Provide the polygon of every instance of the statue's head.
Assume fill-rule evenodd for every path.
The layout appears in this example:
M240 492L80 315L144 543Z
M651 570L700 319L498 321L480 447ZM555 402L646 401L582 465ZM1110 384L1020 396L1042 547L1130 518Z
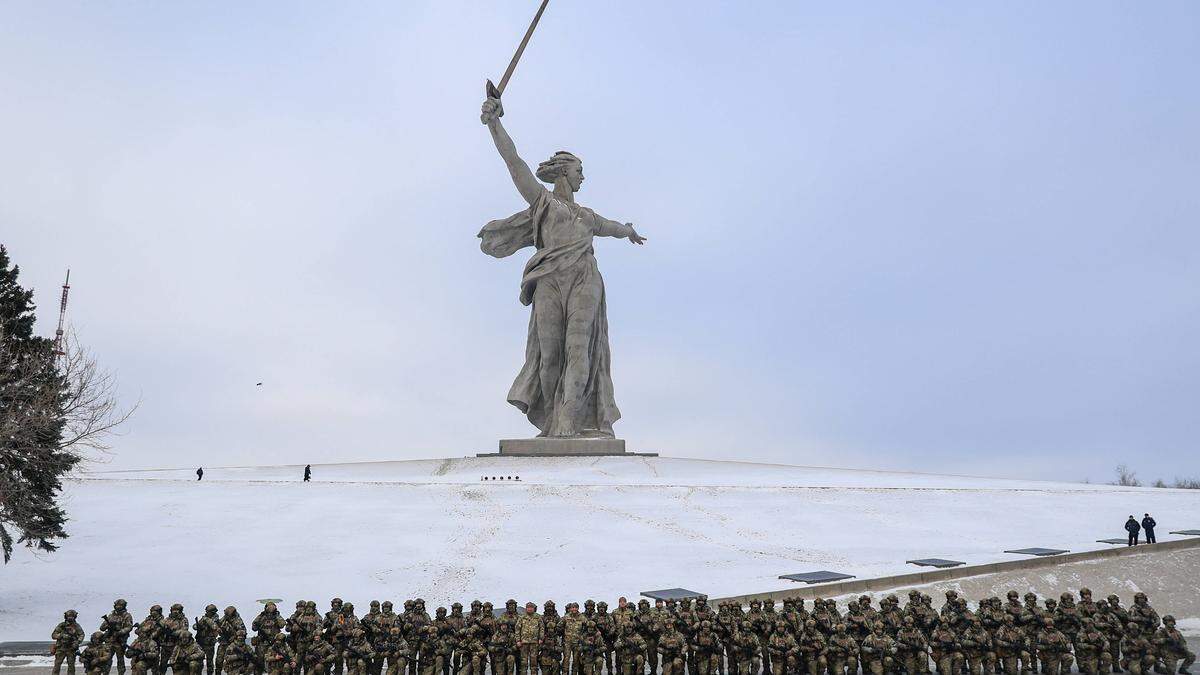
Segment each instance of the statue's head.
M558 151L549 159L539 164L536 175L539 180L550 184L557 185L560 179L564 180L573 192L578 192L584 179L581 160L572 153L565 151Z

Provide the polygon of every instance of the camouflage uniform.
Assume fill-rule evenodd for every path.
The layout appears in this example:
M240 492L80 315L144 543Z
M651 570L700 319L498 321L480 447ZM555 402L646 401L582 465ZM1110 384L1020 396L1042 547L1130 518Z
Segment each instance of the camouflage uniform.
M203 669L205 657L203 650L197 645L191 634L187 630L185 620L183 632L178 635L178 640L170 658L170 665L173 675L200 675ZM180 607L180 615L183 607Z
M381 632L373 644L375 654L374 663L381 673L386 672L386 675L402 675L406 672L409 655L409 646L403 635L401 628L397 625L392 625L385 633Z
M285 635L281 632L277 632L271 637L270 642L263 650L264 665L269 675L286 675L292 672L298 665L295 652L288 643Z
M684 662L686 643L682 635L669 624L657 638L656 653L661 656L662 664L662 675L683 675ZM751 637L753 648L757 650L757 641Z
M139 633L135 639L126 649L126 654L129 660L130 668L133 675L141 675L156 674L158 665L160 661L159 648L158 644L152 639Z
M538 675L540 646L544 635L545 629L542 618L536 612L536 606L530 601L526 606L525 614L519 616L515 623L515 638L520 657L520 670L517 675Z
M335 654L332 669L333 675L341 675L343 671L344 649L348 635L343 612L343 600L336 597L331 600L329 611L325 613L322 626L326 638L334 648Z
M929 672L928 661L928 642L926 636L917 626L915 618L910 615L904 617L902 625L896 636L898 651L898 657L907 675L923 675Z
M284 627L284 619L279 613L276 605L272 602L267 602L264 607L263 611L253 620L251 628L257 633L251 641L255 649L255 658L253 664L254 672L261 674L266 664L265 660L268 647L272 645L276 636L281 635Z
M224 672L230 675L245 675L253 671L258 658L253 649L247 642L247 635L244 629L234 633L233 639L230 641L227 649L223 655L224 659L222 665Z
M872 633L862 641L860 649L864 674L869 671L872 675L881 675L895 673L896 668L895 658L898 652L897 642L887 635L881 622L875 622Z
M373 647L367 640L365 631L359 627L354 627L350 631L345 650L345 661L348 675L366 675L368 666L374 661L376 657ZM351 603L345 603L344 606L351 617L353 616Z
M1182 666L1177 671L1186 675L1190 672L1189 668L1196 660L1196 655L1187 649L1186 639L1182 635L1175 627L1176 621L1172 615L1167 615L1162 618L1163 625L1156 633L1152 641L1156 649L1158 657L1164 669L1168 675L1174 675L1181 660Z
M786 622L778 613L775 628L768 638L767 646L772 666L773 675L796 675L800 661L800 651L798 641L789 631ZM767 611L766 614L777 614L771 611Z
M1130 608L1129 615L1129 620L1138 624L1142 634L1147 637L1153 635L1159 626L1160 622L1159 615L1148 603L1147 596L1140 592L1135 594L1134 599L1134 606Z
M827 646L828 663L831 675L855 675L858 670L859 645L848 631L846 625L840 622L834 626L834 634L829 640Z
M567 613L562 620L564 661L563 659L562 675L579 675L582 671L580 660L580 640L585 619L579 612L578 604L571 602L566 607Z
M243 641L246 628L244 622L238 613L236 607L229 606L224 609L223 615L218 625L218 644L215 654L215 670L219 674L224 671L224 663L228 650L239 632L243 634Z
M802 634L799 643L799 647L807 675L822 675L828 666L827 655L827 646L826 639L818 629L816 621L810 618L805 623L805 629Z
M64 620L52 632L51 638L55 642L51 649L54 658L53 675L60 675L62 663L66 661L68 675L75 675L75 658L80 645L85 637L83 629L77 622L77 611L69 610L64 613Z
M101 624L101 630L111 649L112 655L116 661L118 675L124 675L126 668L126 662L125 658L127 641L134 625L133 619L127 610L127 602L121 598L114 602L113 611L103 617ZM105 673L110 672L110 667L105 667Z
M182 644L185 635L191 638L189 621L184 612L184 607L177 603L172 605L168 614L161 622L161 631L157 640L162 647L164 659L174 660L174 653L178 645ZM194 641L190 643L195 648ZM163 669L165 673L165 663Z
M603 651L605 646L603 637L593 619L586 619L583 625L583 629L580 639L580 658L584 675L598 675L603 667Z
M564 656L564 649L561 632L557 630L552 631L548 629L543 631L543 637L539 649L539 658L542 675L561 675ZM556 626L561 625L556 622Z
M1081 626L1074 645L1075 657L1078 664L1079 672L1088 675L1101 675L1110 671L1111 666L1108 641L1104 634L1097 629L1094 622L1091 618L1082 618Z
M208 604L205 609L205 613L202 617L198 617L194 623L193 628L195 632L195 641L204 654L207 675L213 675L214 669L215 649L219 634L219 619L216 605Z
M688 667L694 667L695 671L689 675L716 675L719 669L722 647L721 642L710 621L702 621L697 628L692 637L692 653L693 663Z
M488 661L488 654L486 645L481 637L481 631L476 625L466 624L464 628L460 630L458 645L458 653L462 655L459 664L459 675L485 675Z
M938 675L958 675L963 656L960 654L958 638L948 625L939 625L932 633L929 640L932 656Z
M1070 641L1065 634L1055 628L1053 620L1049 615L1043 619L1043 629L1037 633L1037 650L1039 661L1041 662L1043 675L1057 675L1070 673L1072 661ZM1047 604L1050 605L1055 601L1047 599Z
M960 635L960 650L963 656L967 670L971 675L991 675L991 666L988 662L988 656L993 650L990 636L982 626L978 616L968 615L965 621L965 625Z
M321 633L319 628L317 632L309 635L309 642L304 646L302 667L305 675L326 675L337 658L337 650Z
M1121 666L1134 675L1144 675L1150 672L1157 660L1155 653L1154 645L1142 633L1140 625L1131 621L1126 627L1125 636L1122 642L1121 649L1123 658Z
M498 622L497 629L487 644L491 659L492 675L513 675L516 664L516 642L508 623Z
M615 644L618 656L618 662L622 668L621 675L645 675L646 642L643 637L630 625L620 629ZM547 672L543 669L543 675L556 675Z
M102 675L107 668L110 662L112 651L101 632L97 631L92 634L89 642L83 649L80 655L80 662L84 669L86 675Z
M996 655L998 669L1003 671L1007 675L1018 675L1021 671L1020 663L1026 662L1028 658L1025 648L1025 634L1016 625L1016 618L1010 613L1006 612L1001 620L1001 624L992 637L993 650Z

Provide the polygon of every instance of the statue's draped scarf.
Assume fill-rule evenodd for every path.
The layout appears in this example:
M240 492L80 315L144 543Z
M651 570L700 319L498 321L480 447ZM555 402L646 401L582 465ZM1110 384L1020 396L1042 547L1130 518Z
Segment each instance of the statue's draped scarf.
M527 246L534 246L538 249L525 266L520 289L520 302L527 306L533 304L539 281L564 273L580 272L591 283L598 285L599 299L597 314L591 324L588 366L582 400L576 407L564 400L562 384L565 371L572 366L564 356L557 365L544 360L538 337L538 319L562 321L565 336L568 317L582 304L579 289L540 301L553 303L551 307L535 306L531 314L528 332L525 362L508 393L508 401L522 411L545 436L564 436L564 429L576 432L596 431L612 436L612 424L620 418L613 391L610 368L610 350L603 283L595 264L590 234L556 246L546 246L542 234L545 229L556 225L551 192L545 191L531 208L504 219L489 222L479 233L483 252L498 258L506 257ZM547 378L557 383L554 391L543 391L543 365L558 369ZM587 218L595 218L589 209L577 207ZM563 417L570 410L570 421L565 425ZM581 270L579 266L591 266Z

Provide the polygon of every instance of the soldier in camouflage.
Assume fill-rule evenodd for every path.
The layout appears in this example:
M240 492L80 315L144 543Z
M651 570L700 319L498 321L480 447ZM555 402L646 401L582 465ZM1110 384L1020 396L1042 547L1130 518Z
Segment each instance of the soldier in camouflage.
M69 610L64 613L64 620L56 626L52 633L51 637L54 643L50 651L54 657L53 674L60 675L62 663L66 662L68 675L75 675L75 659L79 648L85 637L83 629L77 622L78 613L74 610Z
M1194 664L1196 657L1194 653L1187 649L1186 638L1177 630L1175 617L1171 615L1166 615L1161 618L1163 626L1156 632L1152 640L1163 669L1167 675L1173 675L1177 672L1186 675L1190 675L1190 666Z

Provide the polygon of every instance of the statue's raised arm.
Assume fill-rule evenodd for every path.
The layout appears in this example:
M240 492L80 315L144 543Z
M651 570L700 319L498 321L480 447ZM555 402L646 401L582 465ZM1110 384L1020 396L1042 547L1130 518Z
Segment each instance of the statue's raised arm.
M532 206L545 190L540 184L528 165L518 154L513 141L500 122L503 111L502 102L497 98L488 98L482 105L480 121L486 125L491 133L498 152L504 160L514 184L524 200Z

